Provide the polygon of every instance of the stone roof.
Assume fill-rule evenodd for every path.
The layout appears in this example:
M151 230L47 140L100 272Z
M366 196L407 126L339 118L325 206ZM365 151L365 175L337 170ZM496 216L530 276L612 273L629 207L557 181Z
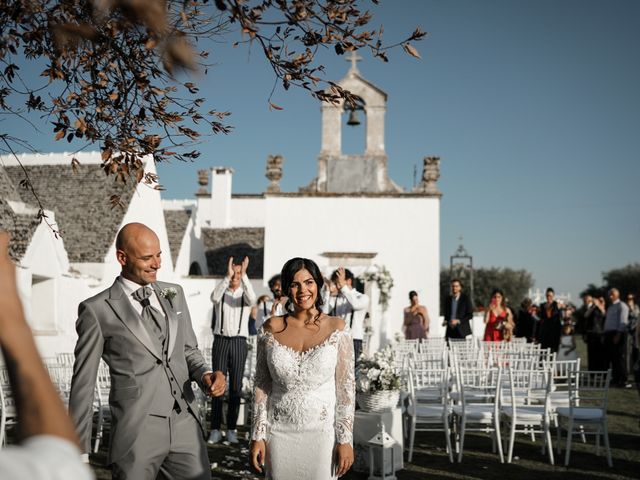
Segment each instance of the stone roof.
M21 199L15 185L3 167L0 165L0 200L21 201Z
M58 228L63 236L70 263L102 262L114 241L136 186L135 181L129 181L125 184L116 183L113 176L107 177L99 164L85 164L78 166L75 174L69 164L37 165L24 164L29 178L44 208L54 212ZM6 166L5 170L14 185L19 185L25 174L19 166ZM17 191L22 201L31 205L38 204L30 190L18 187ZM117 207L111 208L110 199L111 195L120 195L123 208Z
M209 275L222 276L226 275L227 270L228 258L233 255L235 261L240 262L245 256L249 257L248 276L252 278L263 278L264 244L264 228L241 227L224 229L202 229L202 240L204 245Z
M0 196L0 229L8 232L11 236L9 247L9 254L11 258L17 261L23 257L40 222L35 214L16 214L4 198Z
M165 223L174 267L179 253L184 235L192 212L187 209L181 209L177 210L164 210Z

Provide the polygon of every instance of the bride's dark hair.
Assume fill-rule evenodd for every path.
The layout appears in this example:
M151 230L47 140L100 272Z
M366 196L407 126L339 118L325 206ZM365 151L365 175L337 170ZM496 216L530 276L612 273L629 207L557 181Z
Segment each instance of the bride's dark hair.
M295 257L287 261L284 265L281 272L281 278L282 292L289 297L285 309L288 312L291 305L290 290L295 274L302 269L306 269L311 275L317 287L317 296L315 302L315 306L319 312L314 319L314 323L317 324L319 320L322 311L322 307L324 303L322 297L321 290L324 283L324 279L318 266L313 260L299 257ZM285 321L285 330L286 328L286 319Z

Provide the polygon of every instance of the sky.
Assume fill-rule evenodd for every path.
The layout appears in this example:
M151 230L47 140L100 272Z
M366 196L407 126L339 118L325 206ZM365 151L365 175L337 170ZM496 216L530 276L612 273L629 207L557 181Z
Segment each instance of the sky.
M601 272L639 261L640 217L640 1L624 0L383 0L378 8L370 2L360 2L374 14L373 27L383 23L387 42L401 40L419 25L429 35L416 45L423 59L418 60L397 49L390 53L390 63L381 62L364 51L358 67L363 77L387 92L386 137L389 176L407 190L413 186L415 167L420 177L423 156L441 156L441 264L447 265L461 238L475 265L520 268L532 272L537 287L570 293L574 300L589 283L601 284ZM285 157L282 191L296 191L315 177L320 146L320 103L303 90L277 88L271 101L284 109L270 111L268 102L275 80L258 47L231 47L232 42L241 38L234 33L226 43L213 45L208 74L192 77L213 107L233 112L228 122L235 128L232 134L206 137L199 148L203 155L193 164L177 163L158 167L165 198L192 198L197 188L197 169L226 165L234 168L233 193L259 193L269 184L264 175L267 155L280 154ZM346 74L349 63L329 51L320 53L317 60L325 66L327 78L338 80ZM69 150L67 143L55 142L46 126L43 134L33 135L32 144L43 152ZM346 133L344 153L356 153L364 147L363 125ZM4 121L0 129L17 129Z

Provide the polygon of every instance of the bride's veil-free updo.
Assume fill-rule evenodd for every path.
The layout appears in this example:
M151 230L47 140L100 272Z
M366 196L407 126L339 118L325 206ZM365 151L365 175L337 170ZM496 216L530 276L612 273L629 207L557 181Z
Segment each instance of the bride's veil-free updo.
M317 297L315 301L315 306L318 310L318 314L314 320L314 324L318 321L322 311L323 302L321 290L324 283L324 279L318 266L313 260L305 258L296 257L287 261L284 265L281 272L281 282L283 294L289 297L290 293L291 284L296 273L304 268L310 273L316 284L317 288ZM292 303L290 297L284 309L288 312Z

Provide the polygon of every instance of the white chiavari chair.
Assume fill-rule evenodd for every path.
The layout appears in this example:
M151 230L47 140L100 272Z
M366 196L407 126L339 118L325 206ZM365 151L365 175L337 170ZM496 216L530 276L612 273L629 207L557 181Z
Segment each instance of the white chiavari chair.
M444 431L447 452L451 463L454 460L449 427L451 411L448 398L449 382L449 372L447 367L438 369L409 369L408 394L406 413L408 420L408 456L407 461L411 463L414 447L415 433L429 431Z
M14 394L10 383L9 374L6 366L2 365L0 368L0 449L7 443L7 432L10 427L14 427L17 423L17 412Z
M500 431L500 419L499 406L502 370L498 368L463 368L459 366L456 375L456 381L460 395L460 402L452 407L454 418L456 423L458 462L461 462L463 456L465 435L469 431L479 431L492 434L493 444L493 451L498 450L500 462L504 464L504 459Z
M94 443L94 453L98 452L99 446L104 434L104 426L107 421L110 421L111 415L110 416L109 398L111 382L109 369L105 362L101 360L98 368L94 402L94 411L96 419L96 435Z
M554 464L553 450L550 430L551 418L550 398L552 379L551 370L547 371L536 369L516 369L509 367L508 372L509 389L502 388L500 412L509 428L509 440L507 458L507 464L512 462L515 437L516 432L527 433L533 435L537 432L542 434L544 441L542 449L543 454L547 451L550 463ZM528 392L534 389L544 389L545 397L541 405L532 405L528 403Z
M569 407L557 407L556 412L558 420L558 453L561 453L562 430L566 431L567 435L566 442L565 466L569 465L570 456L573 434L593 434L596 438L596 454L599 454L601 435L604 441L608 466L612 468L612 461L609 441L607 416L608 396L611 377L611 370L605 371L579 371L571 369L569 379Z

